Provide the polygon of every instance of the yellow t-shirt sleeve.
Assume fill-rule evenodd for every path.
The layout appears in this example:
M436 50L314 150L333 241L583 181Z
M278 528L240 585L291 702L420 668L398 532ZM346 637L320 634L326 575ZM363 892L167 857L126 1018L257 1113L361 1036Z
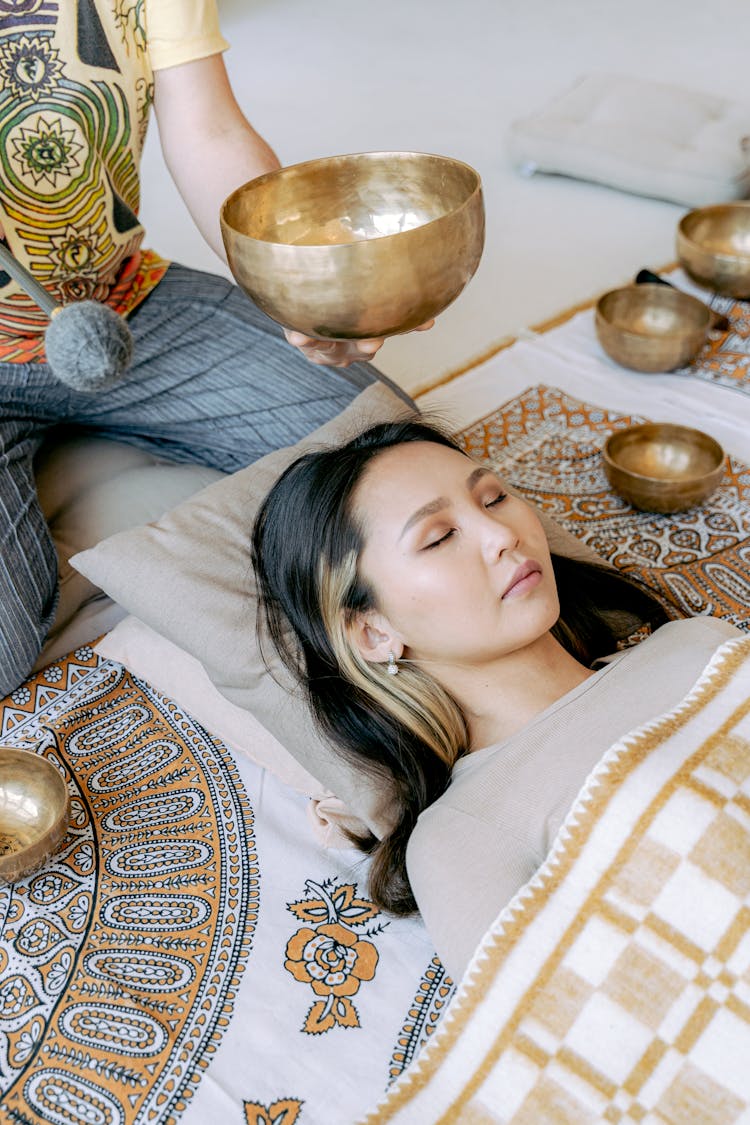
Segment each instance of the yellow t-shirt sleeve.
M146 26L149 54L152 70L158 70L207 57L224 51L230 46L221 34L216 0L146 0Z

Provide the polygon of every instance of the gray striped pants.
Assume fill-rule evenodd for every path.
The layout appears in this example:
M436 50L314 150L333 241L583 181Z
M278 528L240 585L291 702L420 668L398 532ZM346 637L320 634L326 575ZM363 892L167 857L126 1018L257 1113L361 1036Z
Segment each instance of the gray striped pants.
M287 344L279 327L270 320L235 286L223 278L173 265L153 292L128 319L134 339L134 362L125 377L113 388L95 395L76 392L54 378L46 364L0 364L0 697L13 690L32 669L53 619L57 600L57 562L54 545L37 501L32 459L53 427L64 425L133 444L173 461L198 463L231 473L279 447L292 444L341 411L366 385L384 377L368 364L355 364L346 369L315 366Z

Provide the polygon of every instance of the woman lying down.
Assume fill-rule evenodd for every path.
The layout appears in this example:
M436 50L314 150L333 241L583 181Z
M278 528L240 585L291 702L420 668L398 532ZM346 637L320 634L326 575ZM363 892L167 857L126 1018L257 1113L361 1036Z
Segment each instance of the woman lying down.
M594 766L611 745L626 732L674 707L689 692L717 647L741 632L723 620L703 617L669 621L659 602L614 569L551 555L542 525L530 505L508 493L495 473L469 459L440 429L414 420L376 425L340 448L303 455L277 482L258 515L253 538L254 562L264 615L273 643L302 682L323 732L353 761L388 771L396 796L397 822L385 839L357 841L372 854L370 895L379 908L402 915L419 909L447 971L458 981L490 923L545 859L559 827ZM618 645L645 624L653 630L646 640L618 651Z

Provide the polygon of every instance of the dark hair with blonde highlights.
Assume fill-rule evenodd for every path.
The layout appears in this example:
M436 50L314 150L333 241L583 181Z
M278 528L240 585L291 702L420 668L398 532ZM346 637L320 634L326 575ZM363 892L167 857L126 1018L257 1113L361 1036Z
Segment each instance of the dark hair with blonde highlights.
M355 491L372 460L389 448L412 442L430 442L464 453L453 438L431 423L415 418L374 425L340 447L306 453L290 466L271 489L256 518L252 538L252 555L261 606L258 629L267 633L283 661L303 687L321 732L348 758L370 771L386 772L392 782L399 815L393 830L381 840L371 836L353 841L372 855L368 891L378 907L400 915L417 909L406 873L406 846L419 814L446 790L455 761L468 751L468 726L459 705L425 670L405 662L398 676L389 676L384 665L367 662L349 639L349 627L361 612L377 608L373 590L363 581L358 565L365 539L352 504ZM645 624L654 627L668 618L661 604L637 584L610 568L552 555L562 613L552 631L563 646L586 665L616 649L618 642Z

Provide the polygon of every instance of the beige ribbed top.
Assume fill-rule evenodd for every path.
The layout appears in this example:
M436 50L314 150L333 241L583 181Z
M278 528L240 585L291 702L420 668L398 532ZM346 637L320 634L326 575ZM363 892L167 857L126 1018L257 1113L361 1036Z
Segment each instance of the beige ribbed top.
M637 646L617 654L607 664L553 704L508 740L473 752L456 764L449 788L441 798L421 814L407 848L407 868L413 891L436 949L452 978L459 980L481 938L498 913L543 862L566 815L590 773L607 749L622 735L676 706L694 685L715 650L728 639L742 634L734 626L715 618L699 617L667 623Z

